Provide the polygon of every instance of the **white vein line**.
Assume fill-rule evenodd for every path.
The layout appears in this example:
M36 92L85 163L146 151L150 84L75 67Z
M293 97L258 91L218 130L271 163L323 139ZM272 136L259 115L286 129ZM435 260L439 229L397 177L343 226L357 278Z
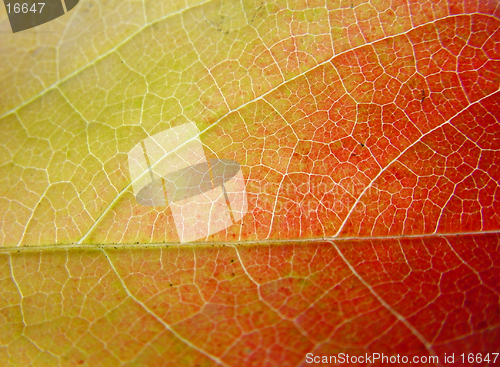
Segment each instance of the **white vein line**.
M23 325L23 329L21 335L34 345L38 349L43 353L47 353L47 354L51 355L60 361L60 357L48 350L38 345L39 344L25 333L27 324L26 324L22 301L26 299L21 290L15 278L14 274L11 253L8 254L9 260L10 275L21 298L19 303L20 311L22 317Z
M342 223L339 229L333 237L337 237L340 234L348 220L349 220L352 213L355 209L357 205L361 200L366 192L370 189L376 180L402 156L411 148L418 143L425 137L437 130L448 124L455 118L475 104L478 104L485 99L486 99L499 92L500 89L497 90L486 96L485 96L471 104L470 104L459 111L449 119L440 124L427 132L410 144L403 150L390 162L377 173L377 174L363 190L349 211L346 217ZM437 226L436 229L432 234L436 234Z
M23 323L23 334L24 336L24 331L27 324L26 324L23 307L22 302L22 300L26 298L25 297L22 292L15 278L13 270L12 257L10 253L8 255L9 259L9 263L10 273L12 279L19 294L21 298L21 300L19 304Z
M43 192L38 199L37 203L32 208L28 209L30 210L30 214L27 221L25 225L21 236L18 242L17 246L21 245L24 239L29 227L31 223L34 218L35 213L38 207L41 203L43 199L45 199L46 195L48 191L52 186L53 185L49 183Z
M483 277L482 277L480 272L475 269L467 262L460 255L455 249L448 239L444 237L444 239L447 243L447 245L451 248L452 252L456 255L458 259L476 275L480 282L482 286L483 286L491 291L498 296L500 296L500 294L498 290L489 286L489 285L484 282Z
M270 223L267 237L270 237L273 229L274 223L276 216L276 209L279 197L279 194L282 188L283 183L288 176L289 168L293 158L293 154L296 150L301 139L297 136L295 129L293 128L293 124L290 124L276 107L268 101L264 100L266 104L270 106L280 117L287 125L292 131L296 139L297 139L295 143L291 154L290 155L286 168L284 173L279 172L283 175L282 176L281 180L277 189L274 201L271 223Z
M261 285L257 282L254 279L248 272L242 260L238 250L235 246L230 246L233 247L237 255L239 261L244 272L249 279L256 285L258 294L259 296L259 300L270 309L276 313L282 320L286 320L291 321L300 333L305 337L309 337L308 333L304 330L302 326L297 322L297 318L291 318L284 315L281 311L270 304L262 297L261 292Z
M162 319L152 311L142 302L133 295L128 288L122 278L119 274L110 258L104 249L100 249L103 253L107 259L112 269L118 278L121 283L123 288L129 297L142 307L146 311L165 327L165 329L169 331L180 340L188 346L204 355L220 365L227 367L231 367L228 365L217 357L206 351L200 348L183 337L179 334L169 325Z
M436 356L436 354L432 347L431 343L404 317L390 306L371 286L370 284L366 282L345 257L335 243L332 240L331 245L335 248L339 255L350 269L352 272L360 281L380 303L402 323L422 342L428 351L431 355Z

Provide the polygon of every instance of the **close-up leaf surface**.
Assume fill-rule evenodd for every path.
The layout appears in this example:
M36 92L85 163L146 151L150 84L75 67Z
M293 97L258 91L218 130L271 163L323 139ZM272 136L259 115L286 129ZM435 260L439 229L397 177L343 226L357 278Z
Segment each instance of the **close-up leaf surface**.
M0 9L0 214L0 366L307 366L307 356L362 355L369 353L425 357L419 365L493 365L493 353L500 353L500 7L498 0L247 1L110 1L82 0L71 12L40 26L13 34L5 8ZM188 123L195 124L208 162L221 158L237 163L245 182L246 214L231 226L193 242L181 243L171 207L141 205L134 194L128 153L151 136ZM462 362L462 353L474 355L474 363ZM454 363L445 363L444 355L455 355ZM490 353L491 361L475 358ZM381 361L353 365L384 365Z

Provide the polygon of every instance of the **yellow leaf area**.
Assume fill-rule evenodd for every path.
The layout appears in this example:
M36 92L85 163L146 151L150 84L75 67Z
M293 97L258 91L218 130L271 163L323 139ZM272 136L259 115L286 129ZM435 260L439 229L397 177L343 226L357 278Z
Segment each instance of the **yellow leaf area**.
M73 10L53 21L13 35L3 6L0 13L0 246L0 366L294 366L305 364L306 352L317 355L379 353L443 357L444 353L498 352L500 316L499 306L500 148L500 8L497 1L379 0L287 1L81 1ZM128 152L146 138L189 122L196 124L206 157L238 161L245 179L248 210L242 220L197 242L181 247L170 208L138 205L130 180Z

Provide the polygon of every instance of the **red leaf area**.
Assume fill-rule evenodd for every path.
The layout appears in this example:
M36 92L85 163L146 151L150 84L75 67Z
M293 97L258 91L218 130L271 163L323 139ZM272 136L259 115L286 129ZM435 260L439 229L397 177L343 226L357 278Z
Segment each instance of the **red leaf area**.
M298 142L287 140L286 127L278 131L275 144L280 147L268 165L273 168L256 178L251 170L249 181L262 182L277 169L282 174L276 209L264 202L257 202L261 211L252 223L246 226L247 236L256 229L264 238L269 233L271 238L296 238L342 236L374 236L499 230L500 223L498 198L500 131L498 122L499 110L499 20L483 15L449 17L415 29L403 35L366 45L338 56L266 96L266 100L291 127L298 138ZM265 224L272 223L271 231ZM287 160L287 146L290 152Z

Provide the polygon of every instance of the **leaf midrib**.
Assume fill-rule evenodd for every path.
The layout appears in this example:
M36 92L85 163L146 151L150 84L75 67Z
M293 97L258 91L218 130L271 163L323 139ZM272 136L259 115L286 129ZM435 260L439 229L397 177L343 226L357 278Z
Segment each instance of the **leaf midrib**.
M329 242L347 242L354 243L358 242L379 241L434 238L467 237L476 236L500 235L500 230L491 230L487 231L473 231L467 232L445 233L414 234L408 235L368 236L323 237L314 238L278 239L268 239L237 241L215 241L211 242L203 241L195 241L183 244L178 242L130 243L78 243L37 245L31 246L27 245L21 246L8 246L0 248L0 253L25 252L30 252L44 250L48 251L59 250L99 250L104 249L108 250L141 249L151 249L192 247L199 248L239 246L272 245L303 244Z

